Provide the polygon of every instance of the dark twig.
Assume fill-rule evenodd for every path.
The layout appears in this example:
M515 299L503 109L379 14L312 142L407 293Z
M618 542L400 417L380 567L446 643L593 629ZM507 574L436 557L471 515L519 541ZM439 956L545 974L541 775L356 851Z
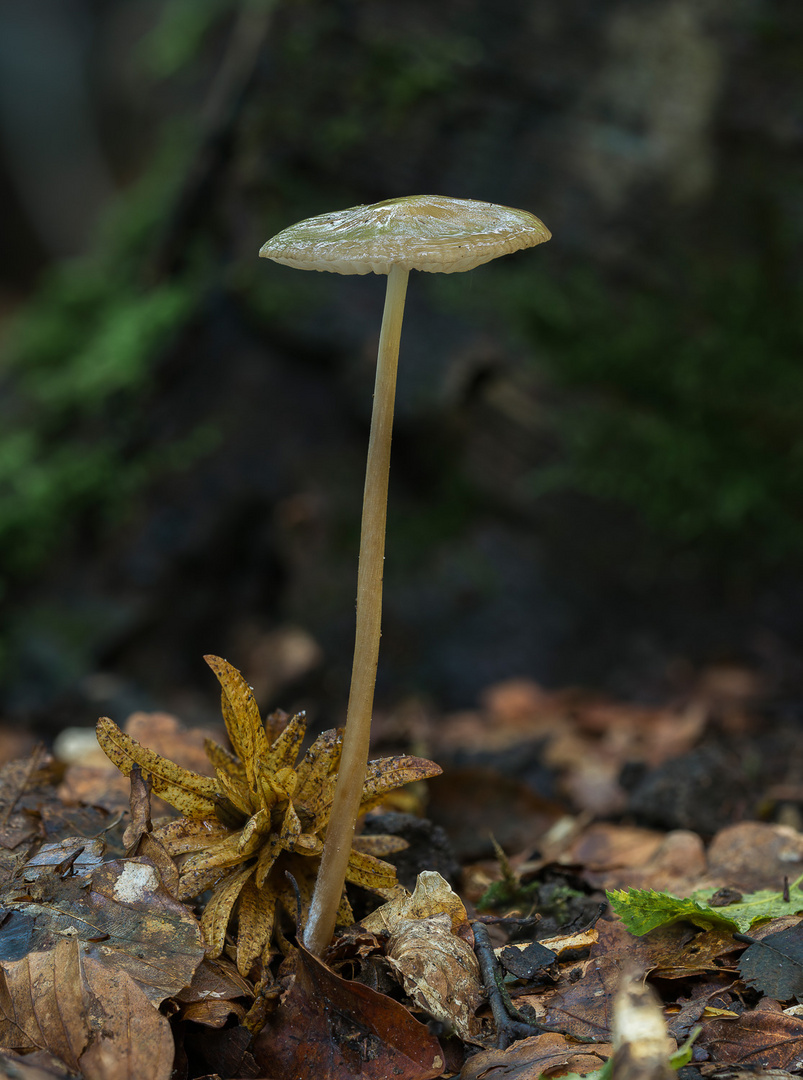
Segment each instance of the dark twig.
M474 926L478 923L484 925L496 925L500 924L505 925L511 924L528 929L537 925L541 920L541 914L537 914L529 916L516 916L512 915L500 916L487 915L479 916L473 920Z
M497 1030L497 1046L504 1050L515 1040L543 1033L556 1033L581 1043L599 1043L606 1039L594 1036L581 1036L550 1025L545 1025L529 1019L514 1006L509 995L486 928L482 923L474 922L475 951Z

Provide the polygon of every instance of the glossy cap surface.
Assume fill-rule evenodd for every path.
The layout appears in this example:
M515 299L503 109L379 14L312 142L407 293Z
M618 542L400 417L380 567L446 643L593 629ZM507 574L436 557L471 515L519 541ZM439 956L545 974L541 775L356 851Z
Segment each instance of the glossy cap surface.
M551 234L541 221L529 212L485 202L427 195L403 197L317 216L290 226L265 243L259 255L296 268L350 274L388 274L393 264L408 270L449 273L466 271L508 253L550 240Z

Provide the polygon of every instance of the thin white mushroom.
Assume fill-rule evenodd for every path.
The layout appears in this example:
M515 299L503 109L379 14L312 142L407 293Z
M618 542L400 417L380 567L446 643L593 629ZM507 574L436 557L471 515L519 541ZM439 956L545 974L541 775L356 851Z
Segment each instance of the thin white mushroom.
M529 212L477 201L433 196L410 196L314 217L287 228L263 245L259 255L296 268L350 274L378 273L388 277L378 356L363 505L357 589L356 632L351 684L341 759L329 824L304 937L305 946L318 956L331 940L343 888L363 787L369 749L371 719L381 631L382 591L391 439L400 338L409 270L449 273L466 271L500 256L551 239L547 227Z

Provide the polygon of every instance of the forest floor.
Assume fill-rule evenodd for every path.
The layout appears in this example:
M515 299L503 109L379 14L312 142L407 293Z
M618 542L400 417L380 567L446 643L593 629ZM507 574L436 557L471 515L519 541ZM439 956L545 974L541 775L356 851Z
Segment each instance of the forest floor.
M706 670L683 702L659 708L612 701L584 691L550 693L523 679L491 687L475 711L442 716L415 703L375 719L376 754L415 753L440 763L444 775L400 790L366 818L364 833L401 835L409 846L390 859L413 897L385 902L359 889L351 897L357 924L339 933L321 961L298 946L289 917L282 922L268 963L238 973L232 941L212 960L199 930L200 906L174 899L143 837L173 809L154 796L150 804L84 735L57 740L52 755L15 730L0 734L0 902L0 1076L39 1080L63 1077L143 1080L372 1078L492 1080L585 1075L715 1077L803 1072L803 748L798 715L768 700L756 675L735 665ZM224 733L183 728L173 716L155 713L131 716L125 728L135 739L185 768L210 775L204 740Z

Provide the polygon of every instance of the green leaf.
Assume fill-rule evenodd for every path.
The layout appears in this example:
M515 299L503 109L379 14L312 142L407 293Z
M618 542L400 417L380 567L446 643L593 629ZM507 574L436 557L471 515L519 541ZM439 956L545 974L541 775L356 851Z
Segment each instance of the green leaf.
M755 924L784 916L797 914L803 912L803 892L795 885L789 887L789 899L785 900L781 891L772 891L766 890L744 895L741 902L729 905L725 908L713 909L728 914L737 926L740 932L745 933ZM693 893L696 898L704 902L714 895L714 890Z
M693 1044L702 1030L702 1027L698 1026L691 1031L687 1039L670 1057L670 1065L676 1071L690 1063L693 1055Z
M641 936L658 927L685 920L703 928L722 928L745 933L756 923L783 916L803 912L803 893L796 884L789 889L789 899L785 901L782 892L763 891L744 895L741 902L720 907L712 907L708 902L714 896L715 890L702 890L685 899L652 890L625 889L608 891L607 895L612 908L632 934Z

